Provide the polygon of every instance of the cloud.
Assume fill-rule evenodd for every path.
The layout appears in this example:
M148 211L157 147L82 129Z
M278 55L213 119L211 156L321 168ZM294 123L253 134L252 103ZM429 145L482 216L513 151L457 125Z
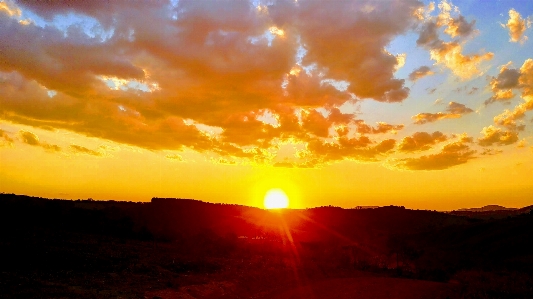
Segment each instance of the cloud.
M508 89L510 90L499 90L495 91L494 95L492 96L484 102L485 106L495 102L501 102L508 103L515 95L512 90Z
M492 59L493 53L474 54L466 55L462 55L462 47L459 43L453 42L443 42L441 47L430 50L430 57L439 64L441 64L449 68L456 75L463 79L467 79L481 74L478 67L481 62Z
M474 27L475 29L475 20L469 22L461 15L457 16L459 17L449 19L445 33L449 34L452 38L459 36L462 37L467 37L475 32Z
M61 148L57 145L50 144L45 142L41 142L38 137L38 136L31 132L20 130L19 133L19 138L20 136L22 142L32 146L36 146L41 147L46 150L50 152L60 152Z
M277 162L272 165L275 167L290 168L294 168L294 165L292 163L288 162Z
M416 170L442 170L465 163L474 158L475 150L471 150L468 143L472 142L472 138L462 136L460 140L443 146L440 152L436 154L426 155L416 158L410 158L397 160L390 162L396 167L401 169Z
M152 150L173 151L188 149L202 153L213 153L235 164L240 158L271 163L281 143L294 142L305 145L307 156L291 163L296 167L309 167L344 159L374 161L392 153L398 142L376 134L393 134L405 128L403 124L391 124L386 121L368 125L345 107L369 100L385 103L401 103L408 97L410 92L403 79L394 76L408 55L387 52L392 41L417 27L420 34L418 45L433 53L437 66L421 66L408 76L412 82L429 75L439 66L448 67L462 77L477 75L480 63L489 59L490 54L462 54L467 39L475 35L475 21L465 19L449 2L441 2L437 16L432 15L435 5L423 8L418 0L391 1L385 4L371 0L325 2L312 0L300 1L284 0L264 2L256 8L253 1L202 1L182 0L176 3L162 2L73 2L56 1L49 3L34 1L6 2L0 13L0 60L6 63L0 64L0 119L50 130L64 129L88 136ZM440 114L429 114L420 122L431 122L437 119L458 117L472 110L456 102ZM33 133L19 134L26 143L53 151L55 146L40 141ZM67 150L81 154L97 155L106 153L72 144ZM35 14L41 21L22 24L17 17ZM77 17L81 22L69 24L65 15ZM170 160L182 160L181 156L167 155ZM452 41L444 41L441 35L453 37ZM66 23L58 26L59 18Z
M521 74L519 69L513 69L509 68L511 61L509 63L501 67L499 73L497 77L492 77L490 84L492 90L494 94L492 97L485 101L485 105L487 105L497 101L502 102L507 102L515 96L512 89L519 88L519 79Z
M528 143L526 139L525 138L521 140L520 140L517 145L518 148L525 148L527 144Z
M456 118L460 118L462 115L471 113L474 111L463 104L458 103L454 102L449 102L448 106L446 110L448 112L426 113L420 113L412 117L415 124L423 124L433 122L444 119Z
M212 157L211 162L215 164L232 165L236 165L237 163L237 162L233 160L229 160L224 158L214 159Z
M480 89L476 87L471 87L468 91L468 86L462 86L464 87L459 87L453 90L453 91L458 93L465 92L467 93L465 94L472 95L474 94Z
M0 147L4 146L8 146L10 147L13 145L14 141L8 134L7 132L1 129L0 130L0 138L4 140L1 142L0 143Z
M24 143L34 146L39 146L40 144L40 142L37 136L34 134L33 133L21 130L19 133L19 137L20 136L22 140L20 140Z
M529 38L525 34L526 29L531 28L531 21L529 18L523 19L520 14L515 9L510 9L508 13L509 17L507 24L501 24L503 28L507 28L509 30L510 42L518 42L522 44Z
M467 107L463 104L458 103L454 102L449 102L449 104L447 110L449 113L454 114L466 114L474 112L473 110Z
M404 125L402 124L398 125L394 125L388 124L384 122L379 122L377 123L377 127L372 127L368 125L362 120L357 120L353 122L356 124L357 131L358 133L363 134L379 134L386 133L390 132L394 134L398 131L403 129Z
M361 10L359 6L344 2L329 3L326 10L320 2L310 1L295 3L288 1L271 2L260 10L247 1L218 1L211 3L184 0L175 5L159 2L128 4L116 1L110 5L54 2L49 5L29 1L20 3L20 9L31 11L45 20L49 26L40 27L33 23L23 26L10 17L0 17L0 58L7 63L1 65L0 117L14 122L44 128L66 129L87 135L155 150L190 148L201 152L210 151L229 156L252 157L263 149L274 146L274 140L298 139L305 140L309 134L327 138L330 126L349 123L354 116L341 113L337 108L358 98L368 98L384 102L399 102L406 98L409 92L402 79L393 78L401 59L384 51L393 38L408 31L414 22L412 14L420 5L416 0L407 0L389 5L378 5L372 10ZM56 17L70 13L92 21L94 31L88 32L82 26L56 27L52 22ZM273 127L256 119L267 109L279 118L279 127ZM331 115L322 119L316 112L318 108L326 109ZM330 80L346 82L346 90L337 88ZM202 130L204 125L221 131L213 135ZM378 125L377 132L391 130L387 125ZM301 48L305 48L305 54L296 58ZM24 99L31 99L32 105L25 104ZM302 110L309 111L305 116L299 115ZM106 37L98 32L110 32Z
M171 160L180 162L184 161L182 156L178 154L168 154L170 155L166 155L166 159L167 158Z
M331 124L326 117L325 117L319 112L315 110L302 112L302 116L303 128L313 134L320 137L327 137L329 133L329 127Z
M417 41L417 45L425 48L430 52L430 57L438 64L446 67L452 71L455 75L463 79L467 79L482 74L479 70L479 65L483 62L492 59L494 53L488 52L489 53L471 54L467 55L463 54L463 46L466 42L466 38L470 36L476 30L474 29L475 21L467 22L459 12L459 9L446 1L442 1L439 5L439 12L437 16L432 16L428 13L420 19L423 21L419 29L419 37ZM439 37L439 28L445 27L444 32L453 38L456 37L461 38L450 41L445 41ZM459 14L453 18L452 13ZM430 12L434 10L427 10Z
M478 138L478 144L482 146L491 146L495 144L498 145L509 145L514 143L518 141L518 133L511 131L503 131L500 129L493 126L490 126L482 128L484 129L480 132L485 136Z
M500 72L497 77L492 79L490 83L493 91L496 90L508 89L517 88L518 86L520 74L520 70L516 69L508 69L509 64L506 65L501 67Z
M486 156L490 156L503 153L503 150L490 148L484 148L480 155Z
M386 139L372 146L373 142L365 136L362 136L358 138L339 137L337 142L326 142L318 140L313 140L309 142L307 149L308 151L307 158L317 162L318 163L324 163L347 160L376 161L378 157L390 152L394 147L397 142L393 139Z
M398 147L399 151L406 152L422 151L430 149L434 145L438 143L446 141L448 137L442 133L438 131L431 134L424 132L415 132L412 136L408 136L402 139Z
M426 76L433 75L434 73L435 72L431 71L431 68L427 66L422 66L414 70L409 74L408 78L412 81L417 81L417 80Z
M333 79L349 81L348 91L360 98L370 98L383 102L401 102L408 96L408 89L404 86L404 80L392 78L398 64L398 58L384 51L384 46L390 38L406 30L413 24L413 12L419 7L420 3L416 1L410 1L392 2L387 5L376 5L371 1L360 1L355 5L348 1L336 1L325 5L320 1L280 1L275 5L268 7L269 14L278 28L286 28L288 32L298 32L302 41L306 46L307 52L301 63L305 64L316 63L318 68L327 70L326 75ZM366 4L375 8L371 11L363 9Z
M80 154L84 154L96 156L102 156L102 153L97 151L91 150L85 147L77 145L72 144L71 146L70 144L70 149L74 152Z
M436 112L438 113L420 113L412 117L412 118L415 122L414 123L418 125L437 121L438 120L449 118L458 118L462 116L455 114L451 114L440 112Z
M21 11L15 4L10 1L4 1L0 2L0 12L4 13L11 17L15 16L16 17L20 17L21 15Z
M514 107L512 110L506 109L500 114L494 117L495 124L505 126L512 130L523 130L525 125L520 125L519 123L525 116L526 112L533 110L533 59L527 59L520 68L520 74L517 87L521 90L521 97L523 102Z

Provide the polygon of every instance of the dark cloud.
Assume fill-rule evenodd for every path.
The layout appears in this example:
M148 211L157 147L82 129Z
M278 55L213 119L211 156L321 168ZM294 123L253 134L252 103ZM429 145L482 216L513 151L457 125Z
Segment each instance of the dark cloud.
M442 46L442 40L440 40L438 33L438 27L436 22L429 21L424 24L421 27L417 41L416 40L417 45L430 48L438 48Z
M492 79L490 84L491 84L493 90L517 88L519 83L520 71L519 69L509 69L505 67L503 67L497 77Z

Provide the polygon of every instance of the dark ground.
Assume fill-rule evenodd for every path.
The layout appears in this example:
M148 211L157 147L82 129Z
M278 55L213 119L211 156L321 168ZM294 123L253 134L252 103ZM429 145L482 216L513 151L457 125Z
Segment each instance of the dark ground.
M132 203L50 200L2 194L0 200L0 298L271 298L533 298L533 215L528 210L498 219L481 219L435 212L406 210L400 207L389 207L370 210L347 210L331 207L277 213L241 206L217 205L187 200L171 200L149 203Z

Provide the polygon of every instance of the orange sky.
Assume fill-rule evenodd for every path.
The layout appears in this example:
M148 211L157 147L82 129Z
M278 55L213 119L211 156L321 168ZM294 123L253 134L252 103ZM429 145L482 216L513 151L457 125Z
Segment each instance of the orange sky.
M434 2L409 0L379 1L226 1L114 2L104 5L94 1L71 4L17 1L0 1L0 192L59 198L84 198L146 201L155 196L193 198L207 201L262 206L263 195L271 188L281 188L288 194L291 208L320 206L401 205L411 208L446 210L492 204L519 207L533 204L533 112L533 46L529 39L533 7L519 0L488 4L482 1Z

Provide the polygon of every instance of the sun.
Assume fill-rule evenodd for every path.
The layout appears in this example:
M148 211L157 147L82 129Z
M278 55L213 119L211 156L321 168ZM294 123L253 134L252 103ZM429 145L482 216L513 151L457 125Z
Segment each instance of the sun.
M280 189L270 189L266 194L264 198L264 205L266 209L276 209L287 208L289 204L289 200L285 192Z

